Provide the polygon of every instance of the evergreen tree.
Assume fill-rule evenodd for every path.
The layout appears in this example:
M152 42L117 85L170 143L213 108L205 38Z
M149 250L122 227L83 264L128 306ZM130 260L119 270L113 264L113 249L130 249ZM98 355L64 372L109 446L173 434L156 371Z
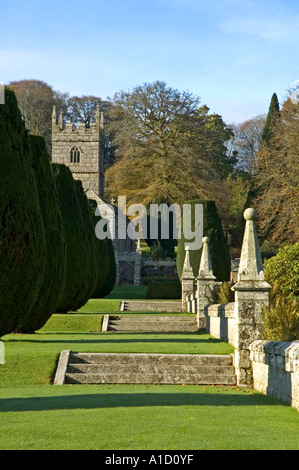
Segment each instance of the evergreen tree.
M5 88L5 104L0 105L0 219L1 223L0 240L0 336L15 331L24 318L28 315L37 297L43 281L45 269L45 238L43 222L39 204L39 199L34 174L32 168L28 136L13 92Z
M275 92L272 96L267 116L265 126L262 133L262 142L266 143L268 146L273 138L275 131L275 127L280 116L280 109L278 99L276 94Z
M96 251L95 257L97 264L98 269L97 278L97 284L92 296L92 298L103 298L110 293L113 288L115 284L116 274L116 267L113 243L111 239L107 238L102 240L95 237ZM91 209L93 222L94 232L95 234L95 227L99 220L99 217L95 215L96 206L96 202L93 200L89 200L90 205Z
M76 189L77 195L78 200L80 205L83 223L83 228L87 238L87 244L86 246L87 256L86 260L87 264L87 279L86 277L87 286L86 290L81 292L82 293L78 295L77 300L78 304L83 305L90 299L96 288L97 284L98 268L98 264L96 260L96 239L92 215L90 206L89 201L86 196L83 189L82 182L78 180L74 180L74 184Z
M58 196L48 154L46 149L45 140L39 136L30 135L29 140L31 149L32 161L32 165L38 190L40 207L42 216L45 233L46 250L45 263L45 273L40 291L29 313L22 321L17 330L23 333L32 333L42 327L56 310L65 282L65 244L62 218L58 203Z
M80 309L86 302L87 298L86 293L90 286L90 250L88 237L81 208L81 205L78 194L78 185L76 185L71 172L69 168L64 165L58 164L52 164L59 200L59 205L62 216L66 247L66 282L56 312L65 312Z

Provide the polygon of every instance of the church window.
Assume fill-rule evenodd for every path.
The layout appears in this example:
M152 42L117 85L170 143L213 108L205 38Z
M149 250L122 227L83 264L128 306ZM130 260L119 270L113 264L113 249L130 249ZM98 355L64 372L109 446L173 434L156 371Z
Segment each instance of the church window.
M80 163L80 152L81 154L79 147L72 147L70 151L70 163Z

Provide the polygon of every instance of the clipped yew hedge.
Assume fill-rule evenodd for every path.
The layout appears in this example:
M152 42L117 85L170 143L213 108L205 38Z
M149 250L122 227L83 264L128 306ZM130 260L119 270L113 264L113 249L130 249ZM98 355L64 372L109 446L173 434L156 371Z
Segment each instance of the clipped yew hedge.
M42 217L40 209L38 192L35 178L31 163L29 139L13 92L5 88L5 104L0 104L0 227L0 258L1 262L0 289L0 336L7 334L16 330L24 317L28 315L37 297L44 278L46 249L45 244L45 235Z
M31 151L32 165L38 190L40 209L44 227L46 251L44 259L45 265L45 270L42 284L36 299L30 311L23 318L17 330L24 333L32 333L41 328L55 311L58 305L60 297L65 286L66 249L64 236L62 216L59 207L59 201L53 173L49 161L49 156L46 149L45 141L42 137L30 135L29 139Z
M42 327L54 312L65 312L77 310L85 304L95 293L97 297L103 297L111 291L115 282L116 270L112 240L98 240L95 233L96 217L84 192L81 182L74 179L70 169L64 165L50 163L43 137L29 135L25 128L14 93L6 88L5 93L5 104L0 106L0 257L0 336L13 332L32 333Z

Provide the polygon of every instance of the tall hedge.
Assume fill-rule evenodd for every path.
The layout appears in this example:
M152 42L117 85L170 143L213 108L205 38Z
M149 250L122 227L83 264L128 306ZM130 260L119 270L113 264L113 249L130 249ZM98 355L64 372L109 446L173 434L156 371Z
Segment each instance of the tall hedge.
M222 227L220 218L214 201L206 200L192 200L185 203L186 204L191 204L192 208L191 212L192 216L191 221L191 228L194 232L194 204L203 204L203 236L207 236L210 240L209 244L212 264L213 268L213 272L218 281L228 281L230 278L230 253ZM178 274L181 279L185 255L185 242L189 244L193 240L186 240L181 230L181 237L178 241L177 260L177 266ZM202 248L201 249L189 251L193 269L194 276L197 277L201 258Z
M96 241L96 257L98 269L97 284L95 291L93 293L92 298L103 298L111 292L115 284L116 276L116 266L113 243L110 239L106 238L101 240L95 237ZM89 200L93 221L94 231L94 235L96 225L100 219L95 214L96 207L97 205L95 200Z
M5 104L0 104L0 244L0 336L15 331L23 320L29 313L38 296L43 281L45 269L45 236L36 183L31 163L29 140L14 93L6 88L5 93Z
M41 328L56 310L65 284L65 266L66 252L62 218L59 206L59 202L55 182L44 139L42 137L30 135L29 140L31 149L32 163L38 190L40 206L45 233L46 250L45 261L45 273L42 285L37 298L32 307L29 313L23 320L17 329L24 333L31 333Z
M84 219L81 208L81 203L78 194L78 186L75 181L69 168L61 164L52 164L52 167L59 199L59 205L62 216L64 233L66 246L66 276L65 285L56 312L65 312L80 309L86 302L86 294L90 285L90 252L89 241Z
M80 205L83 223L83 228L86 234L87 240L87 247L86 245L87 253L87 280L87 287L85 291L82 290L82 294L78 296L77 300L79 304L84 305L91 297L95 290L97 286L97 280L99 272L98 265L96 258L96 249L97 251L96 238L94 229L93 216L90 206L89 201L85 194L83 189L82 182L78 180L73 180L76 188L77 196Z

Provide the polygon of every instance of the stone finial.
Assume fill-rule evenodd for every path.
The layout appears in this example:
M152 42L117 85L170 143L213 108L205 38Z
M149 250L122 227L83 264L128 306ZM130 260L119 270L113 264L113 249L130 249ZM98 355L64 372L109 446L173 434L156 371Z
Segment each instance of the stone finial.
M198 275L198 279L211 280L215 280L216 278L213 274L212 264L210 255L209 244L209 238L205 236L202 240L203 244L201 257Z
M189 246L186 246L185 249L185 256L183 268L182 278L187 278L191 279L192 278L194 279L193 269L192 268L192 264L190 256L190 251Z
M256 223L257 215L257 211L253 208L249 208L244 211L244 216L246 223L242 247L238 276L238 281L264 281L264 272L262 260L257 234Z
M141 253L142 253L141 244L140 236L138 236L137 239L137 243L136 252Z
M55 119L56 121L56 107L54 104L52 114L52 119Z
M62 131L63 128L63 115L61 110L59 117L59 126Z
M95 121L98 126L100 126L100 108L98 103L97 105L96 112L96 116Z
M103 112L101 112L100 119L100 127L103 131L104 127L104 116Z

